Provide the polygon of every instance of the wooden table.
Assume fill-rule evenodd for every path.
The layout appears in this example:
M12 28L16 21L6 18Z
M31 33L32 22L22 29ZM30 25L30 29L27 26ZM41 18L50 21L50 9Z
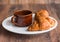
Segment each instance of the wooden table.
M28 4L20 5L3 5L5 4L1 5L0 6L0 42L60 42L60 4L50 3L52 4L30 4L26 5ZM20 10L24 9L28 9L34 12L38 11L39 10L44 9L48 10L48 11L50 15L51 16L52 16L58 21L58 25L57 28L49 32L41 34L35 35L27 35L17 34L10 32L6 30L2 27L2 21L6 18L12 15L13 15L13 11L18 9Z

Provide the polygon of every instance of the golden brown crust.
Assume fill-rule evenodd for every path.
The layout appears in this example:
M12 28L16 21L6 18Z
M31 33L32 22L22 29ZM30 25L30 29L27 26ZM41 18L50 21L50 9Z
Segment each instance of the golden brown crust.
M45 18L49 17L49 15L48 11L44 10L40 10L42 11L38 11L37 14L38 15Z
M31 31L35 31L39 30L39 25L38 27L37 21L34 21L32 25L30 26L29 26L28 30Z
M46 30L50 28L50 27L54 25L54 21L53 20L49 18L49 15L47 11L45 10L40 10L42 11L38 11L35 15L35 19L34 23L30 26L29 26L28 30L31 31L35 31L42 30Z
M55 23L55 21L50 18L46 18L51 25L52 27Z

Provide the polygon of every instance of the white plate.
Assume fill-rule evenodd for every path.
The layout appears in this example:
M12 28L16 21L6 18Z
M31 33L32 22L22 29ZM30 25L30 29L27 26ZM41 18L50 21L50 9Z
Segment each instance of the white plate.
M48 30L40 31L27 31L27 28L29 27L20 27L14 26L11 22L11 17L13 16L7 18L2 22L2 26L7 30L15 33L22 34L39 34L47 32L52 30L55 29L58 23L57 22L53 17L49 17L54 20L55 20L55 25L49 29Z

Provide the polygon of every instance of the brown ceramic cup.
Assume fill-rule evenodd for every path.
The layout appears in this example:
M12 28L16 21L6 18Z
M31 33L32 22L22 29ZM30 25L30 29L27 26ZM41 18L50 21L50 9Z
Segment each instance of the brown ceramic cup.
M15 25L22 27L24 27L29 26L32 22L32 12L28 10L21 10L23 11L18 11L14 12L14 16L11 18L11 22Z

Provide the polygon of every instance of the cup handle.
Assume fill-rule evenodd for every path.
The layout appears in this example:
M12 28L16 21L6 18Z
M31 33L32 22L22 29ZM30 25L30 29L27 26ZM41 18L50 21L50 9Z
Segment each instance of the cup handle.
M11 19L11 22L14 23L15 23L15 18L17 17L13 16Z

